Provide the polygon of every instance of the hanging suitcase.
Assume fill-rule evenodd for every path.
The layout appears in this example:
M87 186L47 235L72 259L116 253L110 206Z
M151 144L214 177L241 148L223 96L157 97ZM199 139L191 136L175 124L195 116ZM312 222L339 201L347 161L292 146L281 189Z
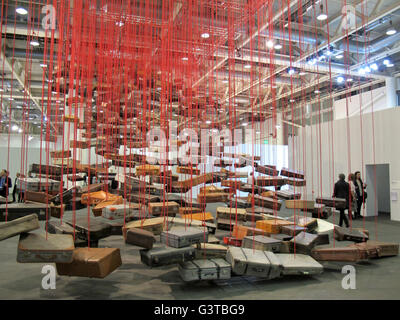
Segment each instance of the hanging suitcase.
M176 248L180 248L185 247L191 245L195 243L208 242L208 232L201 230L197 228L187 227L174 227L167 231L163 231L161 234L161 242L169 246Z
M50 213L51 217L57 218L60 219L64 211L65 211L66 206L64 203L61 207L61 205L54 205L52 202L50 205Z
M75 225L75 229L79 232L79 237L86 240L90 238L90 240L99 240L107 237L111 235L111 226L105 222L99 221L93 218L90 219L90 225L86 217L80 217L76 219ZM67 222L69 225L74 227L73 222Z
M238 220L239 221L235 221L235 219L224 219L218 218L217 221L217 227L219 230L223 230L232 232L235 226L238 225L243 225L243 222Z
M292 191L293 190L277 190L275 194L276 194L277 197L286 200L299 200L301 197L301 193Z
M288 254L281 253L275 254L283 268L282 275L317 275L323 273L323 266L311 257L307 255L299 254Z
M301 232L296 236L292 239L290 240L293 252L295 253L304 254L311 254L311 250L315 247L318 242L318 235L305 232Z
M256 228L264 230L268 233L273 234L277 234L282 233L281 231L281 227L284 226L292 225L295 223L284 220L272 219L270 220L260 220L256 222Z
M227 202L227 205L232 208L240 208L242 209L251 208L251 202L248 202L247 199L243 199L236 197L230 197Z
M265 208L274 209L272 210L278 211L281 209L282 201L280 200L276 200L271 198L259 196L260 195L254 195L254 204Z
M354 229L350 230L349 228L343 228L335 225L334 230L334 236L336 240L341 241L345 241L345 240L349 241L360 242L364 242L368 240L368 236L363 232Z
M285 183L285 179L281 177L268 177L260 176L262 177L257 177L256 180L255 184L258 186L263 187L280 187L284 185Z
M179 264L178 270L182 279L186 282L204 280L230 279L231 275L231 266L226 260L217 258L215 259L202 259L184 262Z
M227 247L219 244L205 243L198 243L192 245L196 250L196 259L207 258L213 257L214 258L224 258L226 257L226 253L228 249Z
M25 200L28 201L32 201L32 202L48 204L49 203L52 196L44 192L39 192L31 191L27 190L25 193Z
M325 205L328 207L330 207L338 209L346 209L347 207L347 203L346 199L342 198L324 197L319 197L317 198L316 199L316 203Z
M60 205L61 203L61 198L64 205L65 204L73 199L74 195L76 192L76 188L73 187L65 191L60 195L61 194L57 194L52 200L55 205Z
M308 230L304 227L303 227L296 225L290 225L288 226L283 226L281 227L281 231L282 233L293 237L297 235L302 232L306 232Z
M368 239L367 244L372 245L374 245L380 248L380 257L393 256L397 256L399 253L399 245L398 243L394 243L375 241L369 240Z
M248 215L257 214L269 215L274 216L276 212L272 209L264 208L256 206L253 208L247 208L246 211Z
M24 217L19 218L5 223L0 224L0 241L7 239L20 234L29 232L40 228L38 218L38 216L34 214L31 214Z
M104 278L118 268L122 263L119 248L78 248L74 250L71 263L57 263L56 266L58 275L63 276L74 276L94 278Z
M315 230L318 226L318 222L317 219L309 217L305 217L301 215L299 215L295 217L294 216L289 218L288 220L291 221L295 222L297 226L303 227L307 229L307 232L311 232Z
M291 209L313 209L314 207L314 201L310 200L286 200L285 202L286 208Z
M144 249L140 250L141 262L151 267L155 267L174 264L187 261L194 260L196 255L196 251L194 247L190 246L181 248L165 247L160 247L154 248L150 250Z
M245 248L234 247L230 247L227 252L226 259L232 266L232 272L238 275L254 276L259 277L270 279L278 278L281 273L281 266L279 261L273 252L266 251L256 250Z
M174 217L166 217L164 218L168 218L170 228L171 227L178 226L182 226L187 227L187 226L199 228L201 230L206 230L211 234L215 234L217 228L216 224L204 221L195 220L191 220Z
M242 246L242 239L238 239L234 237L224 237L223 239L223 243L229 246L233 246L240 247Z
M197 201L202 204L209 203L225 202L229 200L228 199L229 194L224 192L214 192L212 193L199 193L197 196Z
M277 234L270 234L270 237L278 240L285 241L290 241L293 237L293 236L281 233Z
M126 236L125 243L142 247L146 249L152 249L154 244L156 240L154 234L151 232L146 230L135 228L131 228L127 230Z
M165 227L168 223L168 220L164 219L164 217L158 217L156 218L142 219L134 221L127 223L123 229L122 228L124 238L126 239L126 233L128 229L132 228L136 228L146 230L151 232L155 235L160 235L164 229L164 225Z
M257 165L255 169L255 171L266 175L273 176L277 176L279 175L279 171L271 167L259 165Z
M264 251L279 252L280 252L281 243L282 241L270 237L259 235L255 235L257 236L248 236L244 237L242 244L242 247L252 249Z
M72 262L72 258L74 247L73 237L71 235L57 234L48 234L44 233L25 233L20 235L17 257L17 262L22 263L68 263Z
M187 220L191 221L192 220L205 221L213 223L214 222L214 218L212 214L209 212L201 212L203 213L198 213L183 215L181 215L181 218Z
M68 224L64 223L65 222L61 223L60 221L49 221L47 225L47 231L52 234L65 234L74 235L74 228ZM80 233L76 232L76 236L77 235Z
M301 171L292 170L287 168L282 168L280 174L281 176L290 177L288 178L293 178L304 179L304 173Z
M160 200L161 199L157 196L144 193L133 193L129 195L128 200L129 202L133 202L142 204L147 205L152 202L159 202Z
M201 208L191 207L180 207L179 209L179 213L181 217L187 215L187 214L191 214L202 213L203 212Z
M367 260L367 257L363 257L359 249L355 247L338 247L334 248L314 248L311 253L311 256L315 259L319 261L328 261L349 262L357 262Z
M369 244L365 242L361 242L363 243L358 243L350 245L348 246L350 247L354 247L358 249L359 250L362 257L368 259L375 258L379 258L381 255L381 248L378 246L373 244Z
M301 187L306 186L306 180L294 178L285 178L284 180L286 185L287 184L292 186Z
M246 215L247 213L245 209L235 208L219 207L216 208L217 219L223 219L234 220L245 221L246 219Z
M128 216L133 213L134 210L129 205L125 204L118 204L114 205L109 205L103 208L102 211L102 216L107 219L113 220L123 218L126 216Z
M149 203L148 207L149 213L155 216L175 216L179 211L179 204L175 202L171 201L166 202L154 203Z

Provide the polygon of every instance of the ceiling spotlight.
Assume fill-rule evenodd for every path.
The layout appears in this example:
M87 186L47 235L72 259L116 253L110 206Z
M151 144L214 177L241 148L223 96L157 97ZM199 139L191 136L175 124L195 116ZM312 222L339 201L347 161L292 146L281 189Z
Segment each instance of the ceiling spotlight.
M346 81L348 82L352 82L354 80L352 78L348 78Z
M30 41L30 45L32 46L36 46L34 47L39 46L39 42L35 40L31 40L33 41Z
M16 131L20 128L16 125L13 125L11 129L13 130L11 131Z
M342 84L344 81L345 80L343 76L339 76L337 79L337 83L340 84Z
M282 49L282 45L279 43L277 43L274 47L275 50L279 50Z
M377 71L379 69L377 64L375 63L374 63L370 65L370 68L375 71Z
M249 64L247 64L245 65L244 66L245 69L250 69L251 67L251 65Z
M397 33L397 30L393 27L392 22L392 20L390 20L390 26L388 30L386 31L386 35L390 35L389 36L393 35Z
M295 73L295 69L291 68L289 68L288 73L289 75L293 75Z
M320 90L315 90L314 92L315 94L319 94L320 92Z
M276 125L276 129L280 129L282 127L280 125Z
M23 15L25 15L29 12L24 8L22 7L18 7L16 10L17 13Z
M337 59L342 59L343 57L343 55L341 54L339 54L334 57Z
M188 61L188 57L182 57L182 61Z
M31 141L33 138L33 136L29 136L28 139L28 141Z
M247 123L243 123L242 126L247 126L249 124Z
M269 49L272 49L274 47L274 43L273 40L268 40L266 44Z
M116 25L120 27L121 27L125 24L124 23L123 21L118 21L120 22L116 22Z
M321 3L320 7L321 11L319 15L317 16L317 20L322 21L326 20L329 17L324 13L323 9L323 5Z
M212 121L208 120L204 123L209 124L211 124L211 122Z
M208 39L210 37L209 33L203 33L202 35L201 33L201 38Z

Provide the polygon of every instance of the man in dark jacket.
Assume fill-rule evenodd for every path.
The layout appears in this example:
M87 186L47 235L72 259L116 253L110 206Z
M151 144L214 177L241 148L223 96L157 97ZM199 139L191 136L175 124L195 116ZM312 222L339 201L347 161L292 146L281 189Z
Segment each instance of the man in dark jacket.
M348 209L349 197L349 184L345 181L345 177L344 173L339 175L339 179L340 180L335 183L333 197L339 198L346 199L347 207ZM340 214L340 218L339 225L341 227L343 223L343 220L346 225L346 227L349 227L349 223L347 218L345 214L345 209L339 209Z
M4 184L0 190L0 195L6 198L8 198L9 192L9 190L12 186L12 182L10 177L9 176L9 172L5 170L3 170L4 172L3 179L4 177Z

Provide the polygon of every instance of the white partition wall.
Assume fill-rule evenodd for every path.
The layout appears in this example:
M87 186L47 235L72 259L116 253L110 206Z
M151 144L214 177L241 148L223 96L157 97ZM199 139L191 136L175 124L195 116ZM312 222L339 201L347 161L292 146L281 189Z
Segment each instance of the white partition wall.
M307 193L317 196L331 196L333 189L333 185L339 173L343 173L347 176L349 172L361 171L363 179L367 180L366 166L376 164L388 164L390 177L390 211L392 220L400 221L400 201L396 199L400 194L400 140L399 136L400 108L392 108L349 118L322 123L319 125L309 126L299 129L297 136L289 139L289 166L294 169L305 170L307 182ZM366 216L375 216L375 206L367 203ZM368 197L373 197L375 186L370 184L367 189ZM377 182L376 189L380 188ZM295 153L293 158L293 150Z

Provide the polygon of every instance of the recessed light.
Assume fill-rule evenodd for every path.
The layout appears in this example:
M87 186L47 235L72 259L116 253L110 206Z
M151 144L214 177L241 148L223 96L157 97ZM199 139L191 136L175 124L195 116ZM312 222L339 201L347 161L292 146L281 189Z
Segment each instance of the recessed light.
M340 84L344 82L345 80L343 76L339 76L337 79L337 83Z
M188 57L182 57L183 62L184 61L188 61Z
M320 90L315 90L314 93L319 94L320 92Z
M31 40L33 41L30 41L30 45L35 46L39 46L39 42L35 40Z
M343 55L341 54L339 54L334 57L337 59L342 59L343 57Z
M209 38L210 37L209 33L204 33L200 35L202 36L201 37L205 39Z
M13 125L11 129L13 130L11 131L16 131L20 128L16 125Z
M321 3L320 8L321 12L320 13L317 17L317 20L322 21L326 20L328 17L326 13L325 14L323 10L323 6Z
M390 20L390 26L388 30L386 31L386 35L390 35L389 36L393 35L397 33L397 31L392 25L392 20Z
M24 8L22 7L18 7L16 10L17 13L23 15L25 15L29 12Z
M273 40L268 40L266 44L268 48L272 49L274 47L274 43Z
M47 68L47 64L40 64L40 67L45 68Z
M120 21L118 22L116 22L116 24L117 26L122 27L124 24L124 22Z
M279 50L282 49L282 45L279 43L277 43L274 47L275 50Z
M251 65L249 64L247 64L245 65L244 66L245 69L250 69L251 67Z

